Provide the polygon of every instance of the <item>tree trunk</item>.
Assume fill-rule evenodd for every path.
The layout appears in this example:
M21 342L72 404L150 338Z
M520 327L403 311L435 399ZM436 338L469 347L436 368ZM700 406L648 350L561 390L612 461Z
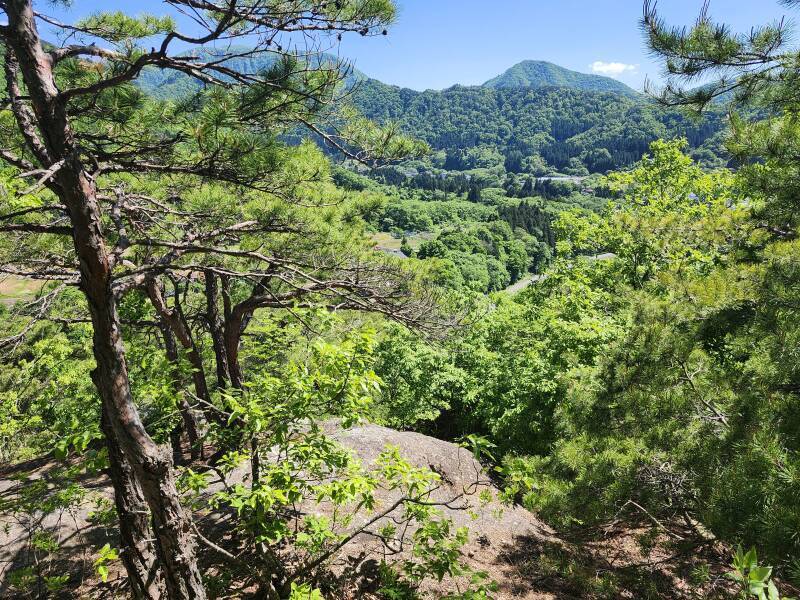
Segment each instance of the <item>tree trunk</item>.
M111 424L111 430L119 444L123 455L130 461L151 511L157 548L168 595L173 600L205 599L205 593L196 560L194 538L191 531L190 516L184 513L175 484L171 457L154 443L145 430L132 399L131 394L115 299L110 284L110 273L102 239L99 234L99 216L96 211L96 204L89 202L79 209L95 206L95 210L76 210L76 198L68 193L64 199L71 212L75 234L75 245L81 260L82 281L81 286L88 300L94 328L93 348L97 364L97 386ZM64 186L68 181L68 177L61 177Z
M192 377L197 397L203 402L202 409L204 414L208 420L220 421L220 417L211 407L211 399L206 380L204 365L200 354L195 343L191 332L183 317L177 309L170 309L166 304L161 287L155 279L147 282L147 292L153 306L160 318L169 328L186 352L187 358L192 367Z
M222 277L222 294L224 310L223 329L223 342L227 363L229 378L232 386L236 389L242 390L243 380L238 358L240 341L242 332L242 316L238 310L234 315L234 309L231 302L230 281L228 277Z
M234 389L241 390L244 382L242 378L242 370L239 364L239 342L241 339L241 321L238 319L231 319L225 322L225 352L228 358L228 367L231 377L231 385Z
M206 318L211 336L215 356L217 379L217 385L219 389L224 389L229 379L229 370L227 354L225 346L222 317L220 316L217 303L218 289L218 283L216 274L209 269L204 272L205 278L205 289L207 309Z
M239 360L239 351L242 329L242 316L239 311L234 310L230 318L226 319L224 326L224 337L225 349L227 358L231 384L234 389L241 390L243 386L243 377Z
M182 443L182 439L183 427L180 425L176 425L170 432L170 442L172 450L172 459L174 465L180 465L184 464L184 459Z
M132 595L136 600L147 600L161 598L164 592L164 583L159 572L156 548L152 541L152 534L150 514L140 486L134 476L133 470L121 452L105 413L102 418L102 429L105 435L109 461L109 473L115 493L115 503L119 521L121 545L123 549L120 556L127 573Z
M270 276L265 274L254 287L248 298L232 307L230 301L230 294L227 288L227 281L223 278L223 298L225 302L224 335L224 342L231 384L236 389L243 389L243 375L239 359L239 350L242 337L247 327L254 316L254 311L259 307L259 292L269 284Z
M41 45L31 0L9 0L4 4L9 22L2 32L17 59L27 89L40 132L52 163L63 162L54 179L59 198L66 207L71 221L73 241L79 263L81 289L87 300L93 326L93 350L97 365L93 379L100 395L108 424L106 430L112 445L132 468L152 515L156 543L168 596L174 600L202 599L206 597L196 559L190 517L183 511L175 485L171 458L160 449L146 432L132 399L116 300L112 287L112 266L102 232L101 213L93 183L83 166L67 116L67 108L56 86L50 58ZM124 498L132 490L123 488L114 490ZM138 571L133 578L139 580Z

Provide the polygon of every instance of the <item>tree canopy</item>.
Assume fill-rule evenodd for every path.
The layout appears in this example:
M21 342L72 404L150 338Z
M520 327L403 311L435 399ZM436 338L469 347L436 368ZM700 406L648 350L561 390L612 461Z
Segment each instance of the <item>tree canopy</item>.
M280 600L339 598L485 600L534 591L590 598L740 597L776 600L800 586L800 410L798 186L798 56L782 23L737 34L712 20L707 5L692 28L671 28L646 1L641 28L667 74L656 104L629 94L516 84L417 93L367 80L330 52L344 35L385 35L397 12L390 0L170 0L161 16L110 11L63 23L33 0L0 0L3 77L0 113L0 481L0 514L17 555L0 572L0 593L28 597L115 595L179 600L248 596ZM503 568L485 562L488 536L471 537L469 525L517 527L538 524L496 551ZM407 448L384 444L399 432L374 428L371 440L346 433L365 421L404 431ZM536 77L541 63L507 75ZM68 514L78 534L62 535Z

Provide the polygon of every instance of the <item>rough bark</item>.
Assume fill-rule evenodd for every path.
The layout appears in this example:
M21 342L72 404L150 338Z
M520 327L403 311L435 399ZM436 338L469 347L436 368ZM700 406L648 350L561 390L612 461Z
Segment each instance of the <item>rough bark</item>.
M122 549L120 557L126 569L132 596L137 600L162 598L164 591L164 584L159 571L156 548L152 540L153 536L149 511L140 486L135 478L132 468L121 452L107 417L103 414L102 425L108 450L109 466L109 474L115 494L115 504L118 516Z
M50 57L43 49L36 26L31 0L8 0L5 4L8 22L2 33L16 58L27 89L39 132L52 162L63 162L54 179L61 202L66 206L71 221L73 242L78 260L81 279L80 287L87 300L93 326L93 350L97 365L94 378L108 422L107 433L135 474L152 515L156 545L168 596L175 600L202 599L206 597L195 555L195 544L189 519L180 503L174 480L172 460L147 434L132 400L116 299L112 289L112 267L101 228L101 212L93 182L84 168L67 116L66 105L56 86ZM131 490L119 489L121 495Z
M257 284L248 298L232 307L227 302L225 308L224 331L224 342L231 384L234 389L243 389L243 374L239 359L239 350L242 336L253 316L254 311L258 306L257 298L259 289L265 285L266 278ZM229 295L224 292L223 297L229 301Z
M167 326L186 352L186 356L192 368L192 377L197 397L203 402L202 409L207 419L219 421L219 415L211 409L211 398L206 379L203 361L192 334L183 316L178 309L172 309L167 306L160 286L156 280L150 280L147 284L147 292L153 306L160 318Z
M182 441L182 437L183 427L180 425L176 425L170 432L170 443L172 450L172 456L173 464L178 465L183 465L185 461L184 460Z
M224 389L229 379L229 368L224 336L223 323L218 307L217 300L219 293L218 278L212 270L205 270L205 274L206 318L211 336L216 365L217 385L218 389Z
M97 386L112 425L111 429L123 453L133 467L152 514L156 542L168 596L174 600L206 598L196 560L194 539L191 533L190 517L183 511L175 485L171 458L152 440L145 430L132 399L120 330L116 304L110 285L110 273L102 268L107 264L102 239L99 235L99 215L88 210L73 210L83 208L70 193L64 200L73 216L75 246L81 259L82 287L89 303L94 328L93 347L97 365Z
M234 309L232 305L230 289L230 281L228 277L222 277L222 294L224 311L223 328L223 341L226 357L230 383L236 389L242 389L243 380L238 358L242 329L242 316L238 312L234 315Z
M224 328L224 338L225 350L227 358L231 384L234 389L242 389L243 385L243 377L241 367L239 361L239 352L242 330L242 316L238 311L234 310L230 317L225 321Z

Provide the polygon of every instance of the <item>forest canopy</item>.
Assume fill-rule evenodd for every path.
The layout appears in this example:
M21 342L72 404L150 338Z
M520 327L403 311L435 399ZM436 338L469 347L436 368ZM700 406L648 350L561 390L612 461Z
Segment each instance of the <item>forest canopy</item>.
M458 600L523 597L787 599L800 588L800 421L798 182L798 51L781 23L738 34L712 20L706 6L692 28L672 27L648 1L640 24L649 48L665 64L664 86L645 97L603 80L532 62L484 85L416 93L368 79L331 52L344 36L386 36L399 13L391 0L170 0L160 15L109 11L70 21L54 18L45 2L0 0L4 100L0 110L0 540L0 597L204 598Z

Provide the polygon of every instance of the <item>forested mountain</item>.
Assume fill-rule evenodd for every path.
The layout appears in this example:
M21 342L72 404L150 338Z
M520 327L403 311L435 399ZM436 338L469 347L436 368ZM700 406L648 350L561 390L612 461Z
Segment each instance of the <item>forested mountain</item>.
M366 116L379 122L397 119L405 132L423 139L436 149L441 149L456 157L460 150L484 146L498 150L507 160L509 171L523 171L522 160L536 155L546 162L545 171L602 172L632 164L645 152L652 141L661 138L686 137L695 158L706 164L719 164L724 161L720 134L724 127L724 112L710 112L702 120L694 121L677 111L661 109L649 100L618 93L589 91L567 87L517 88L502 89L455 86L446 90L418 92L369 79L359 83L353 98L354 103ZM450 168L459 169L459 164L450 164Z
M532 88L558 86L591 91L603 91L614 92L634 96L639 94L623 83L608 77L574 71L546 61L526 60L513 66L500 75L493 78L484 83L482 87L497 88Z
M668 67L663 104L689 106L707 116L696 123L632 94L564 86L462 87L416 93L331 68L330 56L306 63L285 54L277 41L302 37L314 48L348 35L383 36L398 14L393 0L168 0L164 16L109 11L83 18L46 0L0 1L0 61L4 65L0 154L0 598L132 598L136 600L519 600L523 598L788 600L800 592L800 45L785 49L783 23L737 35L702 12L692 29L666 26L652 2L645 2L642 26L649 47ZM731 97L753 108L724 123L717 97ZM519 81L541 82L535 64ZM729 163L716 146L723 135Z
M448 151L451 159L445 168L452 170L468 169L458 154L470 148L486 147L501 152L508 171L541 174L556 172L576 174L602 172L631 165L645 152L652 141L663 138L685 137L689 142L692 156L703 164L718 166L726 161L720 134L724 127L724 111L718 110L695 122L678 111L662 109L621 83L609 78L575 72L542 61L524 61L481 86L454 86L443 91L427 90L422 92L386 84L353 69L346 72L345 85L352 89L351 102L367 117L381 123L397 120L405 133L423 139L435 149ZM165 71L150 66L136 83L150 95L159 98L173 98L200 89L202 84L184 73ZM240 48L223 64L240 73L256 74L275 66L274 55L266 53L253 55ZM313 61L329 66L336 64L336 57L324 54ZM207 50L197 56L208 57Z

